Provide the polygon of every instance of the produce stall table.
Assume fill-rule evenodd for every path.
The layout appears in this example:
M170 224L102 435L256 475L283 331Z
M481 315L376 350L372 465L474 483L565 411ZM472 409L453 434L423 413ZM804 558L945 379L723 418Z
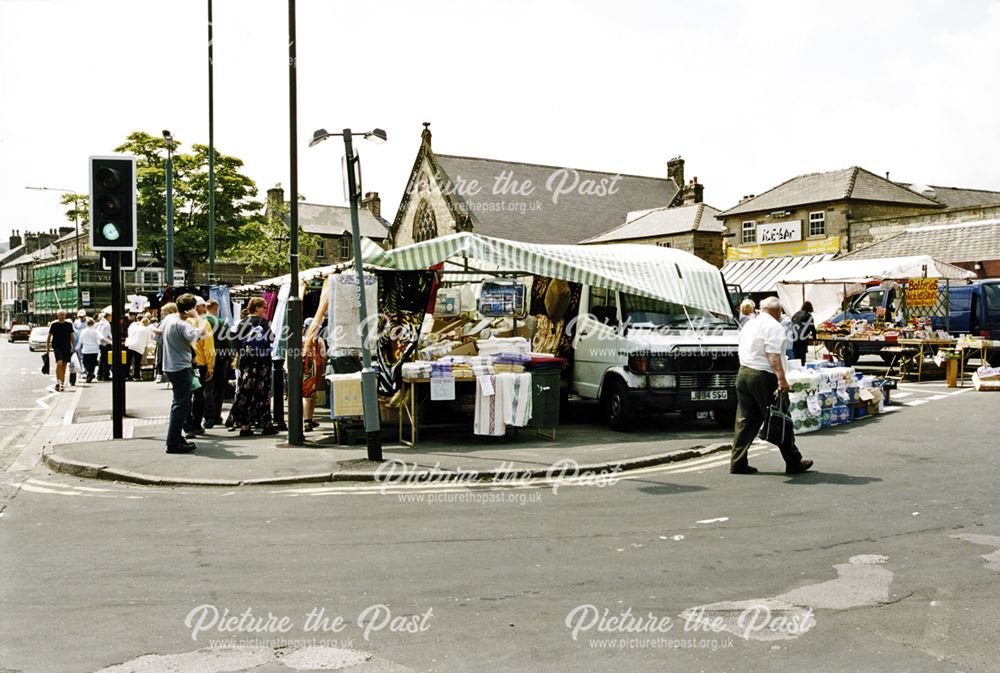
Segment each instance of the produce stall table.
M905 376L913 373L911 368L915 366L916 381L922 381L923 369L925 361L936 353L939 348L954 348L956 339L925 338L927 339L909 338L900 338L898 342L900 346L915 349L917 353L909 359L905 368L901 364L900 375Z

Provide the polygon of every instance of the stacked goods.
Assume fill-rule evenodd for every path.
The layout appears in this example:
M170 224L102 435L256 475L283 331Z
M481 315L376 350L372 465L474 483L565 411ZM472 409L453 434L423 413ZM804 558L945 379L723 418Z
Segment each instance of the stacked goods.
M787 378L790 387L789 396L790 409L794 432L800 434L814 431L821 428L821 408L818 397L820 382L820 376L816 370L810 369L788 371Z
M972 379L974 387L978 391L991 391L1000 390L1000 367L995 367L981 366L973 375Z

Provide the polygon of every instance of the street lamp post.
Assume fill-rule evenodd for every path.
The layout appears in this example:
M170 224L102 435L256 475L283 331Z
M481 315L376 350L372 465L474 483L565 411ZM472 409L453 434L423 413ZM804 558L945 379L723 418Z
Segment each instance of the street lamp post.
M354 254L354 264L358 284L363 366L362 373L362 395L368 459L374 461L382 461L382 452L379 410L377 400L376 377L371 365L371 356L368 341L369 337L368 318L363 265L361 255L361 243L358 208L361 187L357 183L355 172L359 160L353 149L353 132L349 129L345 129L340 133L329 133L324 129L319 129L314 134L309 146L311 147L330 137L342 135L345 145L346 163L352 230L352 239ZM379 143L386 141L387 135L384 130L378 128L358 135Z
M74 197L75 235L75 266L76 304L77 311L82 307L82 295L80 275L80 246L79 209L79 199ZM46 187L38 187L26 186L25 189L45 191L54 191L73 194L76 195L76 191L67 189Z
M173 187L172 153L175 146L175 142L169 130L163 130L162 134L166 141L168 156L166 162L166 261L166 285L170 287L174 286L174 244Z

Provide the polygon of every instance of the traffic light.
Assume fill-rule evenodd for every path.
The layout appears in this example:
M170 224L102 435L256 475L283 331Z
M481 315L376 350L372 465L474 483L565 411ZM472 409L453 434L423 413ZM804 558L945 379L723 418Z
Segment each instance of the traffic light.
M134 250L137 244L136 227L136 161L134 157L120 156L95 156L90 158L90 248L99 251L123 251Z

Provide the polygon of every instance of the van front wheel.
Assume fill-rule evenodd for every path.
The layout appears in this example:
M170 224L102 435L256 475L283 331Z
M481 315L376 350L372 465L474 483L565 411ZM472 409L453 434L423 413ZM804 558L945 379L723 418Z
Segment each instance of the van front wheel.
M622 379L614 378L609 381L602 398L606 419L611 428L618 431L628 431L632 429L635 418L635 405L628 393L628 387Z

